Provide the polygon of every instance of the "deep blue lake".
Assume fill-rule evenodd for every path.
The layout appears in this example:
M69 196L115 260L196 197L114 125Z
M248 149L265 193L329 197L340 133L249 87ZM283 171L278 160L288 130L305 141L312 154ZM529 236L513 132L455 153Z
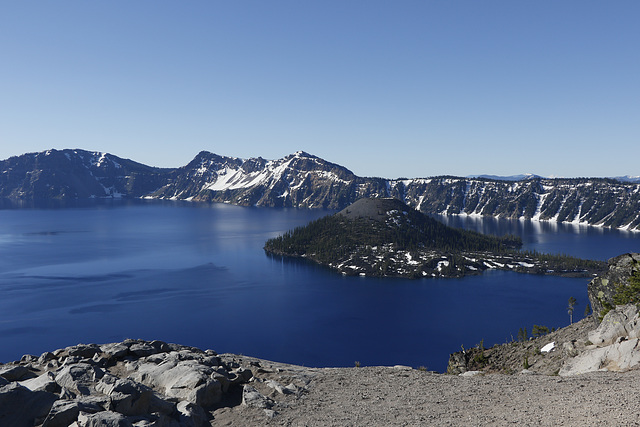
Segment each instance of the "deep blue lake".
M0 362L18 359L25 353L36 354L79 343L106 343L131 338L156 339L308 366L340 366L401 364L441 371L445 370L449 353L484 342L485 346L511 340L522 326L530 330L533 324L560 327L568 325L567 301L572 295L579 301L573 318L581 319L587 302L586 280L496 272L459 279L382 279L347 277L306 262L274 260L261 250L266 239L331 212L315 210L249 208L218 204L200 204L145 201L97 201L63 207L0 209ZM448 217L441 219L450 225L496 234L515 233L523 238L525 248L603 260L627 252L640 251L640 233L524 221Z

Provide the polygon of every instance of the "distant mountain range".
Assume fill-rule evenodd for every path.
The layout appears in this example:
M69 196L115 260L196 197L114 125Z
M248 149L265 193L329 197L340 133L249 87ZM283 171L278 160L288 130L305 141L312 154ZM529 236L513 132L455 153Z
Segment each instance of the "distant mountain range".
M631 176L623 180L607 178L541 178L533 175L521 180L480 177L472 178L446 176L412 179L360 178L346 168L301 151L277 160L258 158L244 159L220 156L206 151L200 152L188 165L178 168L156 168L105 153L68 149L26 154L0 161L0 198L19 200L62 199L118 197L222 202L248 206L319 208L342 209L362 197L394 197L427 214L471 215L577 223L634 230L640 230L640 184Z
M527 173L525 174L515 175L509 176L487 175L471 175L466 178L479 178L495 180L506 181L518 181L530 179L542 178L541 176L533 174Z

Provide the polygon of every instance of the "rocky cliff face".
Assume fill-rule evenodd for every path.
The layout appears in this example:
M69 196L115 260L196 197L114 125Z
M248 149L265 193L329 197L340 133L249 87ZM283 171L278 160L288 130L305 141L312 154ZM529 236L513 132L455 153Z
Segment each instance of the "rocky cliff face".
M608 271L593 279L588 285L588 297L590 301L594 315L594 320L598 323L606 311L615 306L614 298L617 286L622 285L627 286L629 283L629 279L635 269L640 268L640 253L627 253L608 260Z
M27 154L0 162L0 197L20 199L108 197L117 196L223 202L246 206L291 207L342 209L357 200L366 197L394 197L425 213L475 215L577 223L640 231L640 184L600 178L560 179L535 178L517 181L496 179L447 177L390 180L358 177L345 168L304 152L298 152L277 160L267 160L260 158L243 159L221 156L203 151L189 164L177 169L163 169L153 168L107 154L73 150L51 150L41 153Z

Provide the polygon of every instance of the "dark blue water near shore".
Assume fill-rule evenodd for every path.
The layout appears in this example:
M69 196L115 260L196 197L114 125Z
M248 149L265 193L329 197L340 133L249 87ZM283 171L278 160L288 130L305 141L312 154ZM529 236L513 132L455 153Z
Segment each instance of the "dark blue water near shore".
M338 366L403 364L444 371L449 353L477 344L483 338L485 345L511 340L520 327L536 324L561 327L567 324L566 302L571 295L580 301L576 311L580 319L586 303L586 280L492 272L462 279L381 279L345 277L310 263L272 259L261 250L266 239L328 213L315 210L246 208L219 204L202 204L116 201L0 210L0 361L11 361L26 353L36 354L81 342L108 342L131 338L157 339L309 366ZM448 223L497 234L514 233L522 236L526 248L600 259L640 249L638 234L608 230L514 221L446 218Z

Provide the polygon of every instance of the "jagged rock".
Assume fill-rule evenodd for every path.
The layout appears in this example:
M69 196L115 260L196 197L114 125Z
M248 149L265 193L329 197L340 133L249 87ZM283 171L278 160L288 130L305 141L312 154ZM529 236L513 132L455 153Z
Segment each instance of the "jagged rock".
M26 354L21 357L20 362L24 364L28 364L33 363L38 361L38 357L33 355L27 354Z
M35 425L40 424L47 415L54 402L57 398L54 394L43 391L39 391L33 392L17 383L13 382L4 386L0 387L0 426L23 427L31 427Z
M603 370L612 371L623 371L637 366L640 362L639 339L632 339L604 347L588 350L572 359L567 360L558 373L561 376L568 376Z
M104 371L100 368L87 363L79 363L63 367L61 371L56 375L55 380L61 387L75 394L86 395L91 394L91 389L94 385L96 381L100 379L104 375Z
M221 388L223 393L227 393L228 390L231 384L231 382L228 376L228 374L222 367L218 372L218 370L214 371L211 375L211 378L217 381L221 384Z
M26 367L21 365L10 365L0 367L0 377L2 377L8 381L19 381L37 377L38 376Z
M201 407L190 402L182 401L177 404L177 411L179 415L180 425L186 427L209 427L208 418L206 413Z
M565 361L559 372L560 376L566 376L601 370L616 371L623 371L638 366L640 362L640 350L638 336L640 336L640 321L637 307L633 305L618 306L606 314L597 329L589 333L589 339L596 348L589 348L579 354L570 354L573 358Z
M156 390L169 398L177 400L183 400L207 407L219 402L222 396L222 387L220 382L210 376L215 372L211 367L200 364L193 360L177 361L180 355L171 351L168 359L158 365L153 363L144 363L135 367L135 371L131 373L131 378Z
M52 393L59 393L61 389L59 385L56 383L54 374L50 372L46 372L38 377L18 382L23 386L27 388L32 391L39 391L43 390Z
M575 346L573 342L566 342L562 344L562 353L564 358L569 358L577 356L579 353Z
M81 411L76 422L77 427L133 427L131 421L123 415L116 412L106 411L90 414L82 412Z
M272 401L265 396L261 394L258 390L253 387L248 385L244 385L243 389L242 400L243 405L255 408L264 409L269 409L272 405Z
M109 397L112 410L125 415L140 415L148 413L155 396L151 389L128 378L121 379L113 375L107 374L101 378L95 387L97 391Z
M45 353L38 357L24 357L22 361L1 365L0 370L14 382L0 376L0 426L78 427L91 426L173 427L206 427L223 395L231 388L253 380L253 372L247 366L261 366L255 361L238 363L217 355L214 351L170 344L159 341L126 340L122 343L79 345ZM275 402L252 388L244 390L244 405L265 410L265 414L276 415L271 409ZM284 395L300 391L294 384L284 387L273 377L254 380L267 384L281 394L272 396L285 399ZM234 388L225 404L239 405ZM42 372L40 376L28 379L24 377L35 376L35 372ZM65 363L57 369L58 360ZM276 371L268 371L271 376Z
M78 345L66 348L66 352L68 356L73 357L78 357L87 359L91 359L93 356L101 351L99 346L95 344L91 344L87 345L83 344L78 344Z
M288 388L282 386L281 384L274 380L266 380L265 383L266 385L281 394L289 394L293 392Z
M232 384L242 384L247 382L253 377L253 373L250 369L242 368L238 368L230 372L228 376Z
M628 285L630 277L633 271L640 263L640 253L628 253L610 259L608 262L609 267L607 272L599 275L590 282L587 287L588 297L594 314L593 319L598 322L603 312L610 308L615 306L613 299L618 285Z
M612 344L620 337L624 337L635 338L640 336L640 322L638 313L638 309L635 305L629 304L613 310L606 314L597 329L589 333L589 341L598 346L604 346Z
M129 346L128 346L123 343L111 343L109 344L101 345L100 348L101 352L108 356L109 358L120 359L124 357L128 354L129 350Z
M57 400L51 408L44 422L42 427L65 427L77 420L78 416L81 411L90 414L100 412L105 410L104 404L100 405L94 401L78 399L79 400Z
M139 357L144 357L152 355L161 352L159 348L157 348L149 343L134 343L129 349L132 353Z
M41 365L46 365L49 361L57 359L56 358L56 357L53 353L49 352L44 352L38 359L38 363Z

